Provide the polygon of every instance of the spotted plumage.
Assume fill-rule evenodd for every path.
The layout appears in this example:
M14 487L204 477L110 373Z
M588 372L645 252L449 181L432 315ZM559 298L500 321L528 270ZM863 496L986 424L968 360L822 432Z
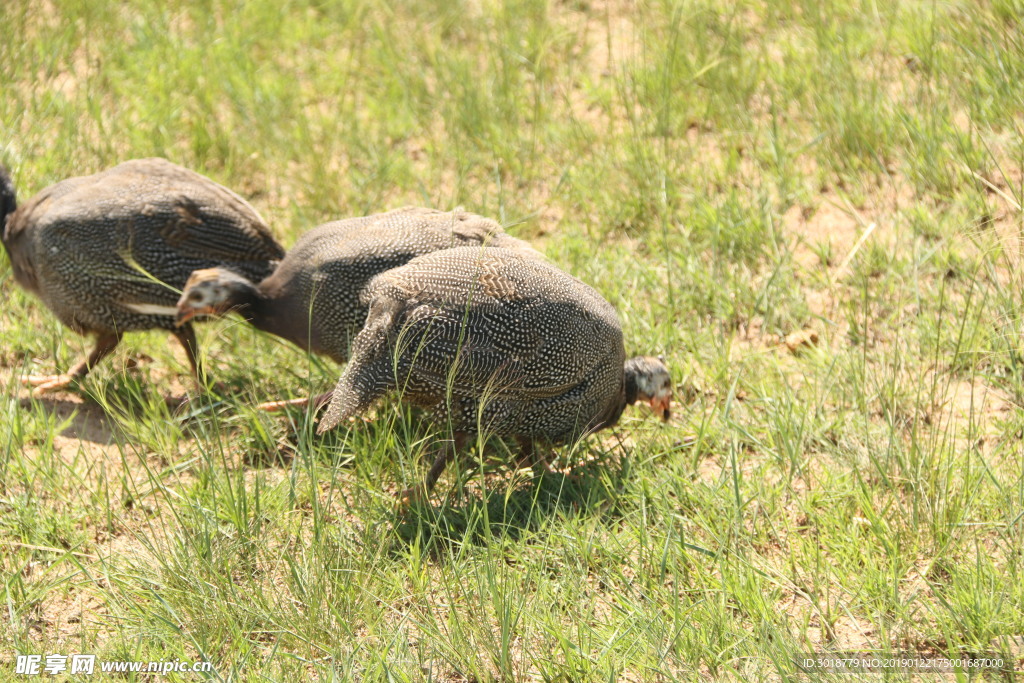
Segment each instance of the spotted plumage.
M7 170L0 171L0 208L6 217L3 239L17 283L40 298L63 323L81 334L97 334L98 342L89 358L64 375L28 379L40 392L62 387L83 375L116 346L123 332L156 328L172 330L185 346L195 371L195 337L191 326L175 327L176 302L181 288L193 270L224 265L251 279L265 277L285 253L257 212L236 194L203 176L159 158L128 161L98 174L68 179L48 187L19 207Z
M506 234L495 221L460 210L446 212L414 206L379 214L327 223L304 233L271 275L257 284L227 269L209 269L192 274L178 303L179 321L186 321L197 315L223 314L235 310L258 329L280 336L307 350L324 355L340 363L348 359L351 342L366 321L367 307L359 295L369 280L380 273L401 265L419 255L455 246L482 245L516 248L540 257L524 243ZM264 407L278 407L278 402Z
M362 296L369 310L365 326L354 341L352 355L317 431L323 432L360 413L388 392L397 392L403 400L431 408L437 420L457 433L487 433L555 443L569 441L616 423L625 405L641 398L661 407L666 417L671 389L667 368L657 359L644 357L626 360L620 323L614 309L594 289L549 264L513 250L460 247L422 256L372 279ZM427 485L440 473L432 468Z

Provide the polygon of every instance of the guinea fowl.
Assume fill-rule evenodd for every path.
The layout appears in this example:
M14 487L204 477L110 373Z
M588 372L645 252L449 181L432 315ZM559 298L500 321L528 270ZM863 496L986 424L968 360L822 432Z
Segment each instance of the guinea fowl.
M282 337L303 348L342 363L347 360L350 344L366 320L367 306L360 300L360 292L375 275L404 264L416 256L456 246L483 245L518 249L537 258L543 258L527 244L506 234L497 222L459 209L449 212L417 207L405 207L384 213L326 223L304 233L271 275L258 284L226 268L214 268L192 273L178 302L178 321L184 323L199 315L222 315L235 310L257 329ZM330 391L315 397L265 403L258 407L272 411L288 405L323 404L331 397Z
M649 357L625 358L621 326L613 307L592 288L543 261L531 259L513 250L464 247L424 255L372 279L361 297L369 311L364 328L354 340L351 359L340 378L329 407L318 428L319 434L362 412L389 391L398 391L404 401L431 408L438 422L452 426L456 445L443 448L420 487L402 493L404 501L426 495L467 435L483 431L496 436L515 436L536 464L533 442L564 443L615 424L626 405L646 400L668 420L672 385L668 370L660 359Z
M235 193L201 175L160 158L132 160L93 175L67 179L48 187L19 207L11 177L0 165L0 220L3 242L10 259L16 282L43 301L61 322L80 334L95 334L98 340L89 356L64 374L26 377L24 381L35 386L34 395L63 388L85 376L102 358L112 352L126 331L159 328L173 332L186 350L194 377L199 375L195 334L191 325L175 326L175 304L181 287L194 270L218 266L228 267L250 278L267 276L284 253L255 209Z

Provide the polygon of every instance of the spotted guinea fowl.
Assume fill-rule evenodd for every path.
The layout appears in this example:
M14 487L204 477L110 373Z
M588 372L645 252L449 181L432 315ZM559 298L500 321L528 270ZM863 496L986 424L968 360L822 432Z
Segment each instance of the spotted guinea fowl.
M183 323L199 315L221 315L234 310L258 329L282 337L303 348L342 363L347 360L351 341L366 321L367 309L359 294L372 277L426 253L457 246L484 245L519 249L540 258L527 244L506 234L497 222L459 209L449 212L417 207L406 207L384 213L326 223L304 233L271 275L258 284L226 268L213 268L192 273L178 302L178 320ZM330 398L330 392L312 398L264 403L260 407L269 411L288 405L304 405L311 400L317 407Z
M432 408L438 422L452 426L456 448L444 448L429 471L423 487L404 492L405 499L422 496L432 488L449 459L467 435L484 430L493 435L516 437L533 458L533 441L562 443L616 424L625 406L643 399L659 409L668 420L672 381L662 360L650 357L625 358L621 327L613 307L592 288L543 261L522 256L516 250L463 247L431 253L374 278L361 297L369 309L365 326L353 342L352 356L335 389L333 399L318 428L319 434L362 412L388 391L398 391L404 401Z
M63 323L80 334L96 334L97 342L89 356L62 375L25 377L26 383L35 385L34 395L62 388L82 377L116 347L125 331L164 328L175 334L187 352L193 373L198 377L195 335L191 325L175 326L175 305L181 287L194 270L216 266L228 267L250 278L267 276L284 253L257 212L235 193L203 176L160 158L130 160L98 174L67 179L48 187L19 207L10 174L0 165L0 224L7 220L1 237L11 262L16 282L40 298Z

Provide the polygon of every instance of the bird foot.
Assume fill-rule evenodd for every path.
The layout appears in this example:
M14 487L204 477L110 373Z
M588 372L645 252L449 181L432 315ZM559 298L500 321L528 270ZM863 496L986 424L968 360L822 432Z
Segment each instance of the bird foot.
M21 378L23 384L34 387L32 394L33 397L38 397L51 392L63 389L74 383L77 378L73 375L67 373L55 375L32 375Z
M304 407L308 404L310 399L307 397L297 399L274 401L261 403L256 406L258 410L269 412L277 412L289 407Z
M315 412L328 403L333 396L333 392L325 392L325 393L310 397L306 397L288 400L276 401L262 403L257 406L257 409L268 412L276 412L289 407L305 407L311 403Z
M542 461L533 463L532 468L535 472L541 476L548 475L556 475L562 477L566 480L579 483L583 477L570 468L564 469L559 469L554 467L546 460L540 460Z
M572 480L579 480L580 476L574 473L571 469L565 470L561 470L554 467L547 458L535 453L523 456L517 459L516 466L519 469L530 469L536 474L541 476L546 475L556 475L563 476Z
M582 475L576 473L573 469L570 469L560 472L563 477L567 480L576 483L580 483L583 479ZM556 469L551 471L557 471Z
M417 486L411 487L404 490L397 494L398 504L398 509L403 510L408 509L414 505L421 505L429 502L429 495L425 487L422 484Z

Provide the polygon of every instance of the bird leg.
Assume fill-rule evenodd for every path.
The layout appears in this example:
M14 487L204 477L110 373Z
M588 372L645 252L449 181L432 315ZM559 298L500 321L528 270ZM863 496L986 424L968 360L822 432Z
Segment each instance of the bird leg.
M525 436L517 435L515 438L520 448L521 454L518 463L520 465L527 465L534 469L547 473L556 473L556 470L552 468L545 455L538 450L534 440Z
M575 481L579 479L579 475L572 472L562 472L552 467L545 453L538 449L535 441L529 437L521 436L516 436L516 440L521 450L521 455L518 461L520 465L528 465L537 472L544 474L556 474Z
M182 326L175 328L172 332L184 348L190 364L191 374L199 390L205 389L203 375L200 361L198 355L198 346L196 336L192 324L183 324Z
M257 409L269 412L276 412L288 407L304 407L312 403L314 412L318 411L320 408L329 402L333 395L333 390L315 396L286 400L267 402L257 405Z
M81 379L100 361L114 350L121 340L121 334L116 332L99 334L95 345L88 357L75 365L67 373L45 376L33 375L22 378L22 383L33 386L32 397L38 397L49 392L60 390Z
M469 435L464 432L455 432L451 441L446 441L441 451L435 459L421 485L409 488L399 493L399 505L404 508L415 503L425 503L429 495L446 466L464 447Z

